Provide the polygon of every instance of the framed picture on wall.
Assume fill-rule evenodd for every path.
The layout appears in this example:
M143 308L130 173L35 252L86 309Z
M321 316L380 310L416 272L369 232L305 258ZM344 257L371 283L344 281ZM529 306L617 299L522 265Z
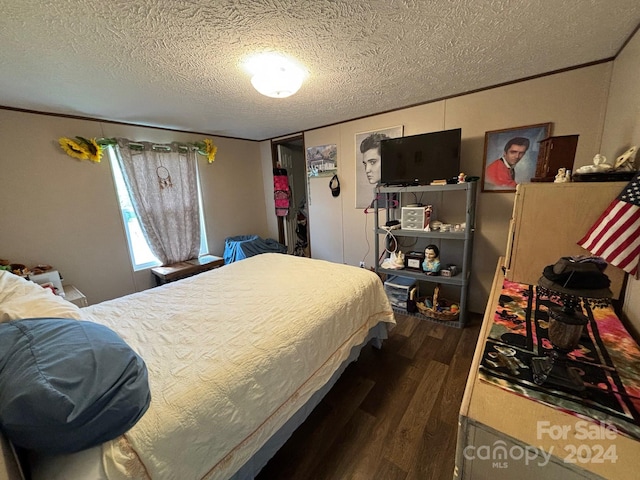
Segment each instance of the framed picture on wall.
M380 142L385 139L403 137L403 126L397 126L379 130L359 133L355 134L356 183L356 208L363 209L367 208L372 202L374 197L376 187L380 181L381 173Z
M307 147L306 152L307 174L309 178L314 177L330 177L337 173L337 144L330 144L321 146Z
M528 183L535 174L537 160L539 149L539 142L550 135L552 122L485 132L485 144L483 164L482 192L506 192L515 191L517 185L521 183Z

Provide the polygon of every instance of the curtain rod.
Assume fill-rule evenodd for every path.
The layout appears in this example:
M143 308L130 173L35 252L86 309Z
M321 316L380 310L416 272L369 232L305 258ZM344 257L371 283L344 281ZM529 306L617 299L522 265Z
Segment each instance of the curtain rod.
M198 150L202 147L194 143L182 142L171 142L177 144L177 148L184 150L191 149ZM113 138L100 138L96 139L96 143L102 146L113 146L117 144L117 139ZM133 150L143 150L145 146L141 143L132 141L129 141L129 148ZM151 148L155 150L171 151L171 147L165 144L152 144Z
M80 136L76 136L76 141L66 137L61 137L58 141L63 150L70 156L82 160L90 160L99 164L104 148L119 144L116 138L104 138L88 139ZM191 149L195 150L199 155L206 156L208 163L212 163L215 159L218 148L211 139L206 138L202 141L196 142L173 142L179 151L187 151ZM163 151L171 151L172 148L166 144L154 144L149 141L144 143L151 143L151 149ZM144 151L145 147L143 143L128 141L130 150Z

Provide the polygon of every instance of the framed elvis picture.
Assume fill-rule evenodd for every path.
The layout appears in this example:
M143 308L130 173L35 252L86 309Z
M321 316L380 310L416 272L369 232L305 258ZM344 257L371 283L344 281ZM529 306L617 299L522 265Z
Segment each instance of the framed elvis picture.
M528 183L535 174L539 150L539 142L548 137L551 132L551 122L539 124L485 132L485 144L483 164L482 192L506 192L515 191L517 185L521 183Z

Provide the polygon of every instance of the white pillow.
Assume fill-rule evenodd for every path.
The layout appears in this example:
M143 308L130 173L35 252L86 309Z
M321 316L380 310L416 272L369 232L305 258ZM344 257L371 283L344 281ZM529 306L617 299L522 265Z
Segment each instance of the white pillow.
M54 294L50 289L46 289L21 277L6 271L0 271L0 323L18 319L43 317L50 318L66 318L81 319L80 309L75 305Z
M33 290L33 283L24 278L5 270L0 270L0 304L6 301L14 295L23 295L28 292Z

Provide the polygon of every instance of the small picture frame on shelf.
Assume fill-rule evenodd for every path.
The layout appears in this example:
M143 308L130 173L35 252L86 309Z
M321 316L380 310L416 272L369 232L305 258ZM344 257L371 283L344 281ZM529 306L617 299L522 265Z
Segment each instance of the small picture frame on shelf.
M458 272L458 268L456 265L450 264L443 268L440 272L441 276L446 277L451 277L455 276Z
M418 272L422 272L422 263L425 257L423 252L412 251L405 254L405 269L412 270Z

